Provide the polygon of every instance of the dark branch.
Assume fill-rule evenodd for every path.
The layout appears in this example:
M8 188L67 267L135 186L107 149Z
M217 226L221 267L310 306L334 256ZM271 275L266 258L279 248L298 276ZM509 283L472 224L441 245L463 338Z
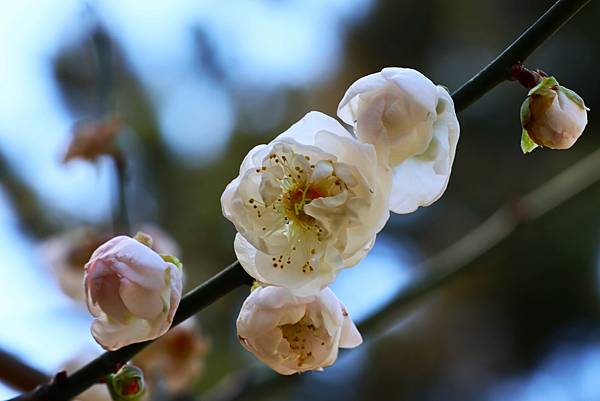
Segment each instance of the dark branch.
M583 8L591 0L559 0L531 26L495 59L487 66L459 88L452 94L457 112L462 111L500 83L511 78L511 69L514 64L525 61L527 57Z

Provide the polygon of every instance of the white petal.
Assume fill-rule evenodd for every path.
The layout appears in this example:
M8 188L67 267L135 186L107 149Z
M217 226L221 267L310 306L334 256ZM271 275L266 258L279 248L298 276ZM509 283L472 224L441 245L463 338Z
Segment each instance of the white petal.
M114 274L107 274L102 276L97 277L93 280L91 293L92 301L98 305L102 312L110 316L114 320L120 323L125 323L130 316L130 314L127 308L118 294L120 284L120 280L118 276Z
M363 340L361 335L357 328L349 316L345 316L342 327L341 332L339 347L342 348L354 348L360 345Z
M405 95L410 96L412 101L416 102L432 113L435 113L438 96L438 90L431 80L418 71L407 68L389 67L383 69L381 73L386 79L395 83L395 85L402 89Z
M160 291L150 289L146 289L132 282L126 278L121 278L118 292L126 307L135 317L150 320L154 319L160 315L163 311L163 303L160 297ZM112 316L113 314L107 311L108 314ZM117 298L113 292L113 298ZM106 311L106 307L102 309Z
M97 320L92 323L91 333L95 340L105 349L110 351L119 349L127 345L149 339L148 336L150 329L148 322L141 319L131 319L127 325L116 324L106 318Z
M291 139L301 144L312 146L315 144L315 136L320 132L328 132L338 136L352 138L352 135L340 125L338 121L331 117L319 112L313 111L308 113L299 121L293 125L287 130L275 138L275 141L286 139Z
M339 104L337 114L346 124L354 126L355 121L357 104L358 102L358 95L385 86L388 82L381 72L377 72L361 78L353 83L348 89Z
M427 206L439 199L447 187L459 137L459 126L454 111L452 100L443 88L439 88L440 94L440 102L438 106L442 111L434 124L433 138L429 149L422 155L413 157L393 168L393 177L392 190L390 198L390 210L396 213L409 213L415 211L418 207Z
M90 260L99 259L111 260L119 274L140 285L146 288L162 289L165 285L164 274L166 263L156 252L132 238L123 236L119 236L112 239L97 249L93 254Z
M258 251L255 247L251 244L242 236L238 233L235 237L234 242L234 249L237 258L240 263L246 272L252 277L256 280L260 282L265 282L265 279L259 273L256 267L255 259Z

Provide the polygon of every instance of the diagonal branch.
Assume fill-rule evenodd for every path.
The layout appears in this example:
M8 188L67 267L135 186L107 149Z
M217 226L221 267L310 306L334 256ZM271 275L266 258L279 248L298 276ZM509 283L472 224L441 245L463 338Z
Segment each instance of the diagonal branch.
M559 0L518 38L487 66L464 84L452 94L457 112L463 110L505 80L510 80L512 66L517 63L525 61L540 45L557 31L592 0Z
M558 0L555 4L497 58L460 88L453 95L457 111L462 111L501 82L510 78L510 67L517 62L521 62L549 37L576 14L589 0ZM151 342L145 342L131 345L115 351L105 353L68 377L59 376L53 382L43 385L36 391L14 398L13 401L40 400L62 401L72 398L94 384L121 363L126 362ZM220 273L185 296L181 302L175 318L174 325L184 320L241 285L250 284L252 280L236 261Z

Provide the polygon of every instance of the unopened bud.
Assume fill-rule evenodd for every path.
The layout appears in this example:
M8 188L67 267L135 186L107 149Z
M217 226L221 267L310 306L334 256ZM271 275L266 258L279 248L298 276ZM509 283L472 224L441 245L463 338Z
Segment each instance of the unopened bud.
M521 108L522 137L520 146L525 154L539 146L547 147L553 149L569 149L581 135L587 123L587 109L582 98L573 91L560 85L554 77L544 77L536 87L531 89Z
M126 364L117 371L117 373L109 375L107 378L107 383L111 396L114 401L137 401L141 399L145 391L145 384L142 370L134 365Z

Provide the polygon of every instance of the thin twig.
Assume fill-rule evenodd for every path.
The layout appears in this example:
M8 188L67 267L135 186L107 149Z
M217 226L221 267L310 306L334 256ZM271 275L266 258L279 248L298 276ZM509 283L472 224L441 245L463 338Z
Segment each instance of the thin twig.
M98 119L104 119L106 115L114 111L114 106L111 100L113 89L113 53L111 39L101 27L98 27L94 33L93 38L93 42L96 58L97 78L96 99L97 97L96 112ZM131 231L127 205L126 191L127 183L127 160L124 153L117 148L116 143L111 155L111 157L116 175L116 205L113 211L113 229L116 234L132 235Z
M487 66L453 93L454 102L457 111L462 111L500 83L511 78L511 69L514 64L525 61L527 57L583 8L591 0L559 0L517 39Z
M117 177L117 204L113 218L113 227L115 234L132 235L128 211L126 194L127 180L127 167L125 158L121 152L116 149L112 155L112 159Z
M565 23L573 17L589 0L558 0L554 5L496 59L453 94L457 111L461 111L503 80L510 78L510 67L515 63L524 61L526 57ZM43 387L36 393L30 393L12 400L42 400L61 401L70 399L94 384L98 379L111 372L116 364L126 362L145 347L149 342L130 345L116 351L105 353L68 377ZM251 283L252 279L244 271L240 264L236 262L214 277L194 290L183 298L175 318L174 326L186 318L198 312L208 305L241 285Z

